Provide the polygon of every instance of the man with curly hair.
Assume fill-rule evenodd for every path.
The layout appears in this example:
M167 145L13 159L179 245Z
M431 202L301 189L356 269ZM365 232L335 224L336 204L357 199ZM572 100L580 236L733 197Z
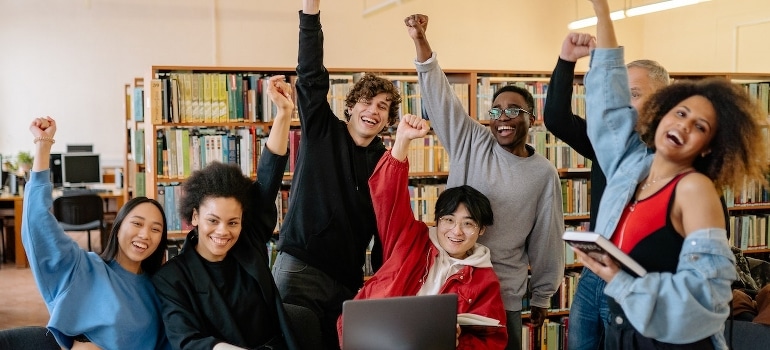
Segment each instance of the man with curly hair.
M320 22L320 0L303 0L303 9L299 12L300 22L297 92L297 101L301 123L301 141L297 166L293 175L288 211L281 230L278 245L279 252L273 270L273 274L284 302L310 307L320 318L326 348L338 348L336 321L340 314L343 301L351 299L362 285L366 248L377 232L376 221L368 184L368 180L385 149L379 133L397 120L401 98L395 87L389 80L366 73L346 97L345 122L335 116L327 100L330 85L328 72L323 65L323 35ZM375 244L374 265L382 260Z

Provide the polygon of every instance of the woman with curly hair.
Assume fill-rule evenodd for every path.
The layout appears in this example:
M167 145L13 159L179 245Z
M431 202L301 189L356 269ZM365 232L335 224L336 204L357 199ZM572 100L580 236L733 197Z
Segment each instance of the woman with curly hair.
M284 76L275 76L270 79L268 93L279 109L265 147L260 156L256 183L243 175L239 166L215 162L196 172L184 183L179 215L195 227L187 236L181 253L163 266L153 279L162 303L163 318L169 340L175 349L213 349L254 348L297 349L281 299L269 269L266 245L273 233L277 218L275 199L280 186L287 159L288 132L293 104L289 96L290 86L281 80Z
M578 252L579 257L587 267L608 283L603 291L609 299L610 323L605 334L605 349L727 349L723 333L724 322L729 315L732 283L736 278L735 259L727 240L725 220L719 197L724 186L739 191L746 182L763 183L767 167L767 145L761 133L763 115L747 93L740 87L720 78L677 82L656 92L637 113L631 106L622 48L617 45L607 0L591 0L598 18L596 48L592 53L590 70L586 77L588 132L599 162L607 177L607 185L598 213L596 229L649 271L645 276L633 276L606 256L597 260Z

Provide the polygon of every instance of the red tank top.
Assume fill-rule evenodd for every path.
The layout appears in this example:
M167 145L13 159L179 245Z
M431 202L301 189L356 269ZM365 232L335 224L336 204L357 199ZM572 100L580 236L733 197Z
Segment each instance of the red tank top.
M610 240L628 255L640 241L668 226L672 232L678 235L670 224L669 217L669 206L672 200L677 183L686 175L692 171L688 171L680 174L675 177L661 189L649 197L638 201L634 201L625 207L616 230Z

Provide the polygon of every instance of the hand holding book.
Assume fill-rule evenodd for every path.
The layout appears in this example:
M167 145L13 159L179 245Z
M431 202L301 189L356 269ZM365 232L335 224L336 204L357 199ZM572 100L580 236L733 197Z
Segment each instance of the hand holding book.
M598 234L593 232L568 231L564 233L563 238L575 250L583 264L590 269L604 280L608 282L615 276L622 266L624 269L635 276L645 276L646 270L634 260L605 238Z

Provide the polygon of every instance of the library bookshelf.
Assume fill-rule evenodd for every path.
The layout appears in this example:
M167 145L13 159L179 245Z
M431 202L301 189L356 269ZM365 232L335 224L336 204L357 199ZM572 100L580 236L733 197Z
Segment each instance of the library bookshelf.
M142 98L143 121L127 120L127 131L143 132L143 139L129 137L133 158L135 149L143 149L143 163L127 164L126 169L131 169L126 176L127 186L135 189L143 182L147 197L159 199L168 195L168 188L158 192L159 186L178 187L195 168L206 164L183 150L196 147L192 142L176 144L173 149L182 148L178 156L171 156L170 137L182 136L177 141L193 136L220 137L235 135L242 153L245 148L252 158L245 157L244 173L253 177L261 138L269 133L272 110L268 100L259 91L263 78L278 74L286 75L290 82L297 82L294 68L269 67L153 66L143 78L134 81L133 87L142 86L144 94ZM565 224L574 227L587 227L589 216L590 161L582 158L573 150L549 133L542 125L542 113L550 72L459 70L444 70L470 116L483 124L488 124L488 112L494 91L503 85L514 84L526 87L535 97L536 122L531 131L529 143L554 164L563 180ZM414 187L413 204L417 218L430 224L433 220L432 211L435 199L443 189L449 170L449 164L435 135L429 135L424 140L414 140L409 154L411 183ZM343 69L330 69L329 103L339 117L343 115L345 95L360 72L370 72L389 78L400 88L403 98L402 111L421 115L420 90L414 70ZM727 194L731 225L739 225L735 221L758 232L763 229L765 242L758 238L747 240L744 252L768 255L770 251L767 228L766 220L770 213L770 196L759 187L749 200L745 194ZM728 73L671 73L673 80L722 77L743 85L767 112L769 108L770 74ZM585 116L584 90L581 83L584 73L576 73L573 97L573 113ZM573 289L583 265L568 258L562 292ZM554 302L550 317L555 321L568 314L571 295L559 295L560 303ZM284 197L288 194L291 169L286 170ZM171 234L183 237L184 229L180 224ZM394 132L382 134L387 146ZM746 216L754 217L751 225L745 224ZM144 174L144 181L137 179L140 172ZM173 170L170 162L173 157L176 164ZM573 253L565 247L565 254Z

